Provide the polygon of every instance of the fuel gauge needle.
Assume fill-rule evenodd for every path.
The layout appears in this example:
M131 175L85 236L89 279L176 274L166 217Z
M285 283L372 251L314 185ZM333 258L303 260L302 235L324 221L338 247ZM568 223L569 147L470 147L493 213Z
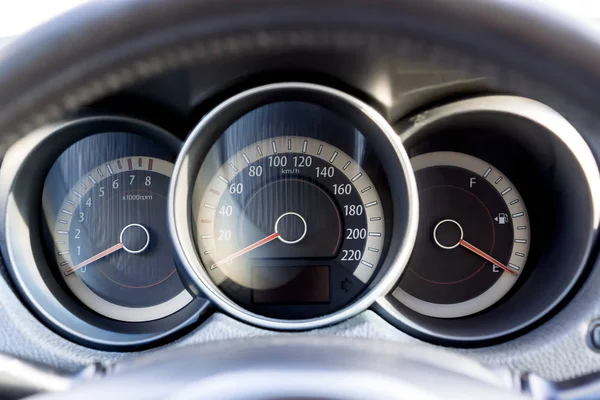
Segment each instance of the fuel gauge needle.
M516 275L516 272L501 263L492 257L476 247L465 240L461 239L458 244L469 250L483 258L493 264L499 266L499 267L513 275Z
M80 269L98 260L123 248L124 246L122 242L117 244L93 256L71 268L64 273L65 276L68 276Z

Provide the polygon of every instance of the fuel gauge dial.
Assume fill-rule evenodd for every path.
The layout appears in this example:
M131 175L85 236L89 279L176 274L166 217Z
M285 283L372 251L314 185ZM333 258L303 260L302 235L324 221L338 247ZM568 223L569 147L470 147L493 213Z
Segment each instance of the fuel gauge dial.
M393 295L406 306L424 315L441 318L457 318L477 313L493 305L509 292L519 278L525 267L530 243L530 231L528 215L523 201L516 188L503 173L481 159L457 152L435 152L417 156L411 160L416 176L421 211L417 240L410 263Z

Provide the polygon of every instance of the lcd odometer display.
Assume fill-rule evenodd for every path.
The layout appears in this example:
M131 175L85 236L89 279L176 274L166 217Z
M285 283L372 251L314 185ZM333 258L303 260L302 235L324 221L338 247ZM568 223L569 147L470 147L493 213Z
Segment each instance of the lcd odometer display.
M294 267L285 266L287 267L256 267L252 268L253 287L259 287L263 285L274 277L278 280L284 279L286 283L282 285L267 285L271 288L263 289L253 289L252 296L252 302L257 303L285 304L330 303L330 266Z

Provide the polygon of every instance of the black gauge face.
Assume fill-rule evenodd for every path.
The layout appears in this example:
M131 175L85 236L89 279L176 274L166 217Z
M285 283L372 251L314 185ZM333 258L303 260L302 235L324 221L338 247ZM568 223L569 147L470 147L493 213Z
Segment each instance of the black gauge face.
M461 153L440 152L421 155L412 160L419 190L420 216L418 237L411 260L394 296L410 308L425 315L443 318L452 318L474 314L492 305L505 295L515 283L525 267L529 246L529 224L526 210L518 191L502 173L483 161Z
M344 306L360 294L378 267L384 250L385 222L381 200L375 185L357 161L340 149L324 141L302 136L280 136L256 142L238 151L219 167L208 182L197 187L194 198L197 250L210 277L228 297L252 312L273 318L303 319L324 315Z
M49 175L45 189L45 210L59 272L66 284L77 298L93 310L109 318L131 322L151 321L165 317L181 309L193 299L183 288L174 264L172 246L167 232L166 206L168 187L174 164L161 158L139 154L104 160L99 159L92 165L83 168L80 162L73 164L73 158L79 158L77 145L63 154ZM71 180L65 168L73 168L80 171ZM60 191L56 185L64 187L62 201L57 202ZM52 201L58 206L50 207Z

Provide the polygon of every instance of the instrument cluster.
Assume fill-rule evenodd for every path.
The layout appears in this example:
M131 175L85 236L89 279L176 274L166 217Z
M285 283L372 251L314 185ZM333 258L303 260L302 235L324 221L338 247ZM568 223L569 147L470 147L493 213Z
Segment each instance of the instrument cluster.
M508 338L544 319L569 295L584 271L600 216L594 197L600 190L599 170L588 147L568 121L542 103L510 96L488 96L452 102L403 119L392 126L374 107L353 96L329 87L303 83L282 83L258 87L232 96L204 116L189 133L176 135L140 119L111 116L81 117L43 129L18 143L7 154L1 176L7 194L4 256L15 284L35 314L59 333L92 347L134 349L162 342L202 321L211 304L245 322L272 330L307 330L333 324L371 308L400 329L428 341L462 346L487 344Z

